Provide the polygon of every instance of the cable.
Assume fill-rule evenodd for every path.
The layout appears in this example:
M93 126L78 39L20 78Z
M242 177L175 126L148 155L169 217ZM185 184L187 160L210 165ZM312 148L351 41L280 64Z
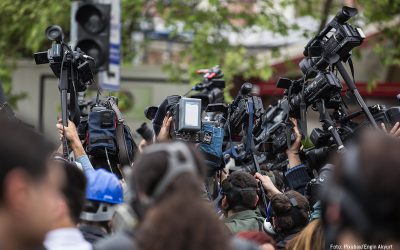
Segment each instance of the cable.
M108 155L108 152L106 147L105 146L105 151L108 165L111 172L112 173L114 173L112 169Z

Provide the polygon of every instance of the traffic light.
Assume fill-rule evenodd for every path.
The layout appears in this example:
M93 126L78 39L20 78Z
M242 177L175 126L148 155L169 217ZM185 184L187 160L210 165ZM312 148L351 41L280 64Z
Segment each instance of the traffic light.
M75 13L75 19L77 27L77 40L76 47L79 48L88 55L94 58L96 63L96 71L102 71L108 69L110 25L110 16L111 6L108 4L101 4L87 1L85 2L79 2L78 6Z

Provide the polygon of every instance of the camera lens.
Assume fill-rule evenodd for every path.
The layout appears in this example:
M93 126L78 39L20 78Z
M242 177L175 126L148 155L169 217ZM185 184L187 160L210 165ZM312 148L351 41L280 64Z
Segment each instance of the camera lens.
M54 41L59 42L63 41L64 36L61 27L56 25L51 25L53 26L49 26L46 30L46 35L48 39Z

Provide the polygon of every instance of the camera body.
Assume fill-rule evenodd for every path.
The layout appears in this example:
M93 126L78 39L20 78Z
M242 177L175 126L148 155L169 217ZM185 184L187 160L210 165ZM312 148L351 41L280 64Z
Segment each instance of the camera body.
M264 109L261 98L256 96L252 96L250 93L252 89L252 83L244 83L241 88L239 94L232 103L229 108L228 113L228 118L229 118L227 123L229 127L231 135L238 135L242 132L245 127L251 126L252 132L253 134L257 134L261 127L262 120L261 119L264 113ZM252 114L252 120L249 119ZM254 124L249 124L250 121Z
M202 75L203 81L195 85L192 90L199 92L190 96L192 98L197 98L202 100L203 110L210 104L224 103L224 95L223 91L225 87L225 80L221 79L224 75L220 67L217 65L209 69L201 69L197 70L196 74Z
M347 61L351 55L351 50L361 44L365 38L365 35L360 28L356 28L346 22L358 13L357 9L344 6L337 14L333 20L315 37L306 45L303 53L305 57L299 64L299 66L302 72L307 78L314 78L320 70L324 70L331 64L339 60L343 61Z
M301 92L290 98L289 104L290 108L290 113L292 117L296 118L300 118L300 107L302 98L304 98L304 101L307 107L313 104L322 99L324 99L328 104L331 99L340 94L342 89L342 85L340 81L336 75L332 72L328 71L319 72L315 79L313 79L311 83L307 84L304 88L304 93Z
M199 92L192 95L189 97L194 98L200 99L202 100L203 110L207 105L212 104L223 103L224 101L224 93L223 91L225 87L225 81L222 79L212 79L197 84L192 90L199 91Z
M154 134L153 130L148 127L147 124L148 123L144 123L146 122L142 123L140 127L136 130L138 134L140 134L144 140L151 143L153 140Z
M63 41L64 36L61 27L54 25L48 27L46 30L46 34L49 40L54 41L50 49L40 52L34 53L34 57L36 64L46 64L48 63L54 74L58 78L60 78L63 70L72 68L71 76L74 86L76 92L82 92L86 90L87 86L91 84L94 80L94 76L93 74L95 67L94 59L84 54L79 48L75 52L67 45Z

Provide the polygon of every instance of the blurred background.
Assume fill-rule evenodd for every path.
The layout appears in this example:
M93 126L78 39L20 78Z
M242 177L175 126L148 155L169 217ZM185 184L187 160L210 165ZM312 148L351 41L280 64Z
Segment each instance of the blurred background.
M113 95L119 96L120 106L131 129L135 129L146 120L143 113L145 107L159 104L167 95L188 93L192 85L201 81L195 70L220 65L225 74L227 100L235 95L243 82L249 81L254 84L253 92L262 97L265 106L282 96L282 90L275 88L277 79L282 76L296 79L302 76L298 64L303 57L304 46L336 13L344 5L358 8L360 13L352 22L363 29L366 37L361 47L355 49L353 58L356 84L368 104L380 103L388 105L397 104L396 96L400 88L400 0L385 1L363 0L356 1L322 0L194 0L100 0L94 1L0 0L0 101L6 100L14 107L17 114L43 132L57 139L55 124L60 108L58 82L48 65L36 65L33 58L33 52L48 50L52 43L45 37L45 28L55 23L63 28L66 41L85 50L99 61L98 67L106 68L113 63L118 73L112 86L103 85L102 96ZM317 126L317 115L309 112L310 128ZM97 11L83 8L87 3L99 7ZM96 95L96 86L92 86L86 96ZM93 34L85 33L84 28L93 29ZM79 10L84 13L83 18L77 18ZM114 6L108 9L100 7L105 5ZM113 47L113 38L118 45Z

